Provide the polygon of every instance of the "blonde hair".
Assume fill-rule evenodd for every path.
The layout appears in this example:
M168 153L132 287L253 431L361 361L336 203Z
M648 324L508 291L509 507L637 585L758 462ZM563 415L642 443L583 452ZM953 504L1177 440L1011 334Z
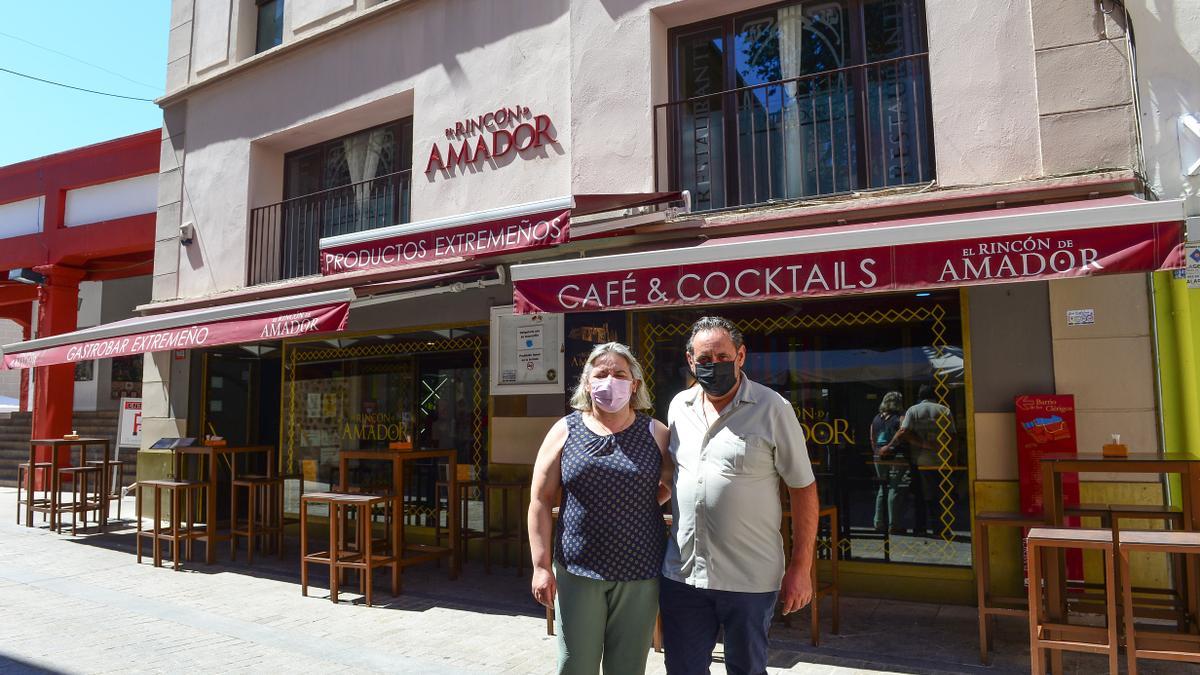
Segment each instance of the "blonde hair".
M583 365L578 383L570 400L570 405L574 409L586 412L591 412L593 408L591 397L587 388L587 383L595 361L606 354L613 354L626 360L630 367L632 379L637 383L636 390L631 398L630 405L634 410L646 410L651 409L652 405L644 384L642 367L630 349L621 343L609 342L595 346Z

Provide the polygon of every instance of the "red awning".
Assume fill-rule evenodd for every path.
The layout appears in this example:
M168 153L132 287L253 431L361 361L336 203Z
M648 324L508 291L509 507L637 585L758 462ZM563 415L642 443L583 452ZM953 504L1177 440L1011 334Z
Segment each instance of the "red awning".
M513 266L514 300L517 312L572 312L677 305L694 305L892 291L1159 270L1182 267L1183 201L1146 202L1132 196L833 227L780 234L759 235L694 242L677 247L598 257Z
M72 332L5 346L3 350L4 369L26 368L177 349L188 349L280 339L343 330L346 324L351 300L355 297L354 290L339 290L134 318Z

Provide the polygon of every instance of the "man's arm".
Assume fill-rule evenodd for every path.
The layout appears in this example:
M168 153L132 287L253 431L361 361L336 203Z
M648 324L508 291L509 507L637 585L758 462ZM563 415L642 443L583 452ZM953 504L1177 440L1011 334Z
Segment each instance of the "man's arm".
M789 488L792 543L790 560L785 573L781 590L784 615L802 609L813 599L812 569L818 524L819 502L817 486L814 482L802 488Z

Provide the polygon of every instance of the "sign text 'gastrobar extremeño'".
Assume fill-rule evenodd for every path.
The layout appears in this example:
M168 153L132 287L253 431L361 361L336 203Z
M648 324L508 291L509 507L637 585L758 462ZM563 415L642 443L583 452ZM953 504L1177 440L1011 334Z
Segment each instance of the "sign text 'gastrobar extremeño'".
M673 265L556 276L522 278L514 272L514 299L516 312L573 312L671 305L708 304L958 286L1042 278L1070 277L1176 268L1181 265L1181 223L1148 223L1047 233L1010 235L844 250L797 253L770 257L722 258ZM655 257L669 259L672 251L663 251Z
M123 356L140 353L209 347L230 344L254 342L343 330L348 317L349 303L344 302L324 306L253 316L221 320L212 322L83 341L27 351L4 354L3 363L5 369L24 368Z

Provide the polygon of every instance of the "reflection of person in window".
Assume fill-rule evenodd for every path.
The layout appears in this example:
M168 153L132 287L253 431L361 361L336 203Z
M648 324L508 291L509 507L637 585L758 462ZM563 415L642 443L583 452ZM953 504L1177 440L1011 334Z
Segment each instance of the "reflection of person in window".
M902 442L894 446L894 450L885 450L899 429L904 412L903 401L901 392L892 391L884 395L879 407L879 411L870 424L870 437L876 474L879 480L874 517L874 528L879 532L899 533L897 503L901 496L901 485L909 468L900 460L907 460L908 454L906 445Z
M906 442L911 450L910 463L920 479L913 481L915 502L914 507L914 534L925 534L927 517L936 530L937 510L941 472L936 469L942 466L938 437L943 428L952 440L956 432L953 416L949 408L934 400L934 390L931 384L922 384L918 391L919 402L908 409L895 436L880 452L895 452L901 442Z

